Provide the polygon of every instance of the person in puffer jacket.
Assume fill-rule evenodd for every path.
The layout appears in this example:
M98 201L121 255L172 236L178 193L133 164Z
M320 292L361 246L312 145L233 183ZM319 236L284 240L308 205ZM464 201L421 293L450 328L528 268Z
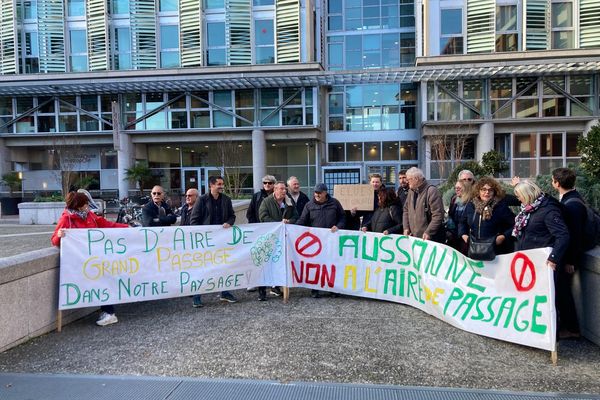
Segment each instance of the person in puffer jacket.
M60 246L61 240L66 234L66 229L85 228L126 228L130 225L109 221L102 217L97 215L90 211L88 197L83 193L69 192L66 197L66 207L58 221L54 232L50 240L54 246ZM114 306L108 305L106 306L101 306L101 315L95 323L101 327L119 322L115 314Z
M339 201L328 195L328 190L326 184L320 183L315 186L313 198L306 205L300 217L296 222L297 225L331 229L331 232L335 232L339 229L344 229L345 225L345 213L343 208ZM310 296L317 298L321 297L318 290L313 289ZM336 293L331 295L336 298Z

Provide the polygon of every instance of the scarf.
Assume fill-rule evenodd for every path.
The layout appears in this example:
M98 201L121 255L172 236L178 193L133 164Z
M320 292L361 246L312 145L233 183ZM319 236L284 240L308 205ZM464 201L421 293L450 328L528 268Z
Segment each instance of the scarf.
M68 209L68 210L70 213L78 216L84 221L88 218L87 217L89 211L84 211Z
M546 195L543 192L533 203L525 205L525 204L521 205L520 211L515 220L515 225L511 236L518 238L521 236L524 229L527 226L531 213L535 212L539 208L542 201Z
M475 212L482 216L482 220L490 220L492 216L493 209L500 201L495 197L486 202L482 201L479 197L473 197L472 201L475 207Z

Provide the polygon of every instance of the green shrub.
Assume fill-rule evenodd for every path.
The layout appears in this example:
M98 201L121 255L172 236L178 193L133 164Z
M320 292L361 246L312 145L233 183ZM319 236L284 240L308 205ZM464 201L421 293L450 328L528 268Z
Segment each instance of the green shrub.
M36 194L36 195L33 201L36 202L61 202L65 200L60 192L56 192L49 195L45 194Z

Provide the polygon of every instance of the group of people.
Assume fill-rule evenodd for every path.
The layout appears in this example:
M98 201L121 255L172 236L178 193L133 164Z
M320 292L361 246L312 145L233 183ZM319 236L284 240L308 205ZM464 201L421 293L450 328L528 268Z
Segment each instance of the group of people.
M581 246L586 216L586 207L575 188L575 173L566 167L553 170L552 184L560 194L560 202L542 191L534 182L513 179L515 195L506 194L500 183L491 177L483 177L476 181L474 174L467 170L461 170L447 214L439 189L427 182L421 169L415 167L399 171L397 191L384 185L381 175L373 174L368 178L374 192L373 211L344 210L340 202L331 196L325 183L315 185L311 199L301 191L299 180L293 176L283 183L270 174L262 178L263 188L253 195L246 215L248 223L279 222L330 229L333 233L339 229L350 229L411 236L446 244L473 258L477 257L472 244L487 241L493 256L518 250L551 247L552 251L547 260L547 265L555 271L557 306L560 318L561 336L566 337L578 336L579 332L570 287L573 272L583 252ZM185 203L181 210L180 225L220 225L226 229L234 225L236 217L229 197L224 192L224 178L212 176L209 180L209 191L201 197L197 189L191 188L185 192ZM72 192L66 196L66 209L58 222L51 242L58 247L66 228L125 227L129 225L111 222L90 212L89 205L92 201L89 195ZM152 200L142 208L142 221L144 226L168 226L176 223L177 217L165 199L165 189L157 185L151 191ZM103 306L97 324L103 326L118 322L113 306ZM238 300L230 291L222 291L219 298L223 301L233 303ZM259 292L258 301L267 300L267 287L248 288ZM192 307L203 307L202 296L194 295ZM282 294L280 287L272 287L269 292L277 297ZM517 216L511 211L511 206L520 206ZM319 290L312 290L311 297L321 297Z
M446 226L447 230L447 244L468 256L477 259L477 254L473 254L472 242L490 242L492 256L509 253L515 251L550 247L552 250L546 261L546 265L554 270L556 293L556 304L559 320L559 338L579 338L579 330L571 288L575 267L581 263L581 258L584 253L584 229L587 218L587 211L584 201L575 188L576 175L573 170L566 168L557 168L552 173L552 185L559 194L559 200L544 192L533 182L513 178L514 195L506 193L498 181L490 177L484 177L476 181L472 171L464 170L459 173L459 178L455 185L455 194L451 199ZM518 214L513 213L510 207L518 207Z

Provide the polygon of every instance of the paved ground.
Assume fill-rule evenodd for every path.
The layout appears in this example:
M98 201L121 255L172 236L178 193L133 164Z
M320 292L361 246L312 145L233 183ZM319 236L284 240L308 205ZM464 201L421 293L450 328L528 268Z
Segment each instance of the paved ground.
M137 303L117 307L119 324L103 328L94 325L95 315L66 326L62 333L53 332L0 354L0 372L52 373L253 379L287 382L291 381L360 383L572 393L600 394L600 348L585 340L560 342L558 366L552 367L548 352L483 337L461 331L420 311L404 305L350 297L311 299L305 289L293 289L288 305L275 297L264 303L256 302L256 293L238 292L241 301L236 304L220 304L215 297L205 296L205 308L193 309L189 298ZM35 235L31 232L50 232L52 227L23 227L28 235L12 238L7 249L8 237L0 238L0 257L4 257L19 245L29 249L48 247L50 235ZM0 237L14 231L10 223L0 226Z
M600 348L586 341L566 341L560 346L558 366L552 367L548 352L507 343L464 332L410 307L391 303L347 297L311 299L307 290L294 289L289 304L272 297L265 303L256 302L256 293L238 292L241 301L236 304L220 304L214 297L206 299L205 308L193 309L189 298L137 303L119 306L117 312L120 323L102 329L94 325L94 315L71 324L60 333L53 332L0 354L0 372L62 373L258 379L284 382L303 381L381 384L600 394Z

